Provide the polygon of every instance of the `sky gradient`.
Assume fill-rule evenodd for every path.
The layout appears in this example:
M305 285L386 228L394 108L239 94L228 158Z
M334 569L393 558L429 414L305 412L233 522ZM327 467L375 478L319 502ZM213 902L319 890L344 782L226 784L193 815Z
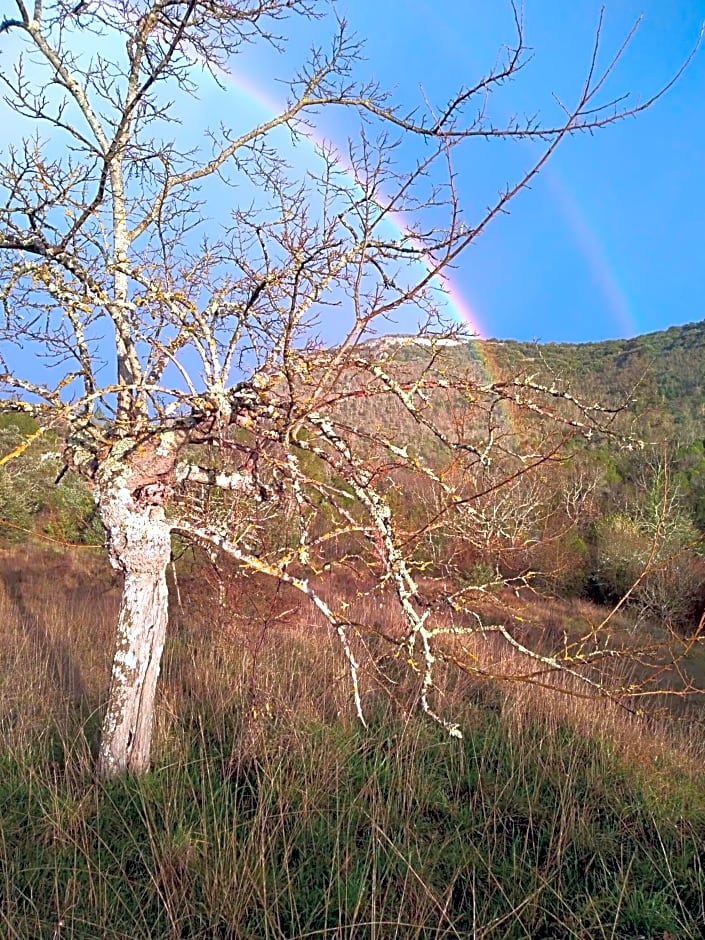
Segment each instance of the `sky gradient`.
M647 112L591 135L585 134L566 140L536 181L510 204L510 213L495 220L450 271L451 309L481 336L546 341L591 341L631 336L705 318L705 48L701 48L679 82ZM337 0L333 6L365 44L365 61L358 66L357 77L374 78L406 107L429 101L442 106L459 86L473 84L494 65L503 46L516 40L509 0ZM493 97L490 106L497 124L527 113L551 124L561 119L555 96L570 105L579 93L589 66L600 9L600 0L525 0L525 39L532 61ZM705 15L705 0L611 0L605 11L600 62L606 64L641 15L640 27L607 87L607 98L630 94L629 102L646 99L670 80L696 45ZM225 114L252 125L271 115L287 93L281 81L290 78L311 43L325 43L334 27L330 20L313 23L297 17L282 27L291 41L283 54L259 43L234 61L221 89L204 83L197 100L184 103L185 123L203 126L216 124ZM531 142L505 144L476 139L456 153L457 192L470 226L539 151ZM349 131L343 111L327 117L322 133L344 152ZM18 136L20 127L5 109L0 137L4 145ZM295 171L307 172L306 146L299 149ZM2 61L11 62L14 36L5 37Z
M546 341L588 341L627 337L705 318L705 50L701 49L678 83L646 113L591 135L567 139L536 182L512 203L510 214L496 220L458 263L451 275L456 310L465 309L481 336ZM340 0L335 7L365 43L365 70L404 102L444 102L455 87L473 82L494 64L499 47L514 40L510 5L499 0L388 0ZM524 11L525 37L532 59L520 75L497 94L492 106L498 120L523 113L555 120L559 114L554 94L570 105L579 93L589 65L601 4L592 0L527 0ZM645 100L672 78L696 44L705 14L704 0L617 0L606 6L600 62L606 64L641 15L639 29L607 87L608 96L630 95L629 101ZM472 224L472 207L482 210L537 149L528 143L496 146L478 139L462 151L456 163L460 195ZM235 84L264 106L277 99L276 75L286 76L285 59L259 52L260 58L234 64ZM293 48L325 35L300 26ZM346 128L341 124L325 130L344 149Z

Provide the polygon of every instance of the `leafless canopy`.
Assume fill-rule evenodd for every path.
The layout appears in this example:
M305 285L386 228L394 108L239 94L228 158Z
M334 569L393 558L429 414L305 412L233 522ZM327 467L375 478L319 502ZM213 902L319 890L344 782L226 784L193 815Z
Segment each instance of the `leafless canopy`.
M344 611L314 589L311 574L348 552L353 535L368 552L367 565L396 598L407 628L397 639L423 667L422 705L429 712L435 639L444 629L418 595L418 546L452 517L487 544L508 534L500 513L490 499L551 458L564 435L610 424L610 411L580 405L564 387L540 385L527 376L494 381L461 369L451 355L459 332L443 320L442 274L536 175L565 137L605 127L650 106L666 89L637 104L607 88L633 31L611 57L603 58L599 22L583 85L546 125L533 118L498 124L491 114L494 97L528 62L522 20L514 7L515 35L492 69L439 104L420 101L415 111L402 111L378 85L361 82L360 44L324 3L311 0L100 0L15 2L14 13L0 22L5 68L1 79L14 134L0 165L0 381L3 409L30 412L46 427L67 429L65 460L94 487L115 564L126 573L145 570L144 552L155 558L153 534L160 525L221 547L251 569L286 581L306 594L338 632L349 662L359 711L358 666ZM237 94L225 81L233 60L247 43L264 43L281 50L293 18L328 19L332 38L327 47L315 48L283 89L281 110L252 127L242 127ZM486 210L472 219L458 202L453 167L455 148L473 146L475 139L539 141L539 155L499 193L488 194ZM344 145L315 144L308 174L295 174L288 158L298 141L318 142L327 112L344 109L355 135ZM394 496L405 473L425 482L429 510L415 535L407 512L395 523ZM201 86L220 83L225 117L198 141L188 127ZM501 403L553 421L559 433L541 449L509 429ZM396 315L417 324L425 360L401 367L405 344L369 340L388 330ZM126 682L118 654L105 736L113 735ZM142 601L127 586L120 629L129 633ZM458 591L449 599L467 630L481 622L468 612L468 595ZM279 544L263 536L273 514L287 523ZM440 399L452 420L440 425L435 416ZM434 444L426 449L410 446L419 435ZM322 348L317 338L333 336L334 348ZM214 487L230 494L219 501L208 495ZM122 758L104 756L106 773ZM144 551L141 562L129 556L136 544ZM543 658L541 667L558 668L558 660Z

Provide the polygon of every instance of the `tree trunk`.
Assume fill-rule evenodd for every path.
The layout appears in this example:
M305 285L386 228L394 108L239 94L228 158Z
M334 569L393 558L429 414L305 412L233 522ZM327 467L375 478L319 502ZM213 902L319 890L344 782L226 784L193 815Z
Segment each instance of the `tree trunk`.
M134 489L129 485L134 482L129 472L118 472L99 488L98 502L102 519L108 531L111 561L125 576L117 630L117 639L108 702L103 722L98 761L98 775L103 778L113 777L123 772L142 773L149 769L156 688L168 619L168 598L166 574L171 552L170 527L166 520L159 485Z

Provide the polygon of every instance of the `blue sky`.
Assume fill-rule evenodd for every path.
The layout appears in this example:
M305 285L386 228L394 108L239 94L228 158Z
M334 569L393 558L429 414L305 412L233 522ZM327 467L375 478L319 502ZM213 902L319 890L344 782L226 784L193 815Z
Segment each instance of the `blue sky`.
M510 215L497 219L452 272L453 288L471 310L480 335L544 341L588 341L631 336L705 318L705 48L701 50L675 87L648 112L597 133L566 140L541 177L512 204ZM499 47L513 40L511 5L495 0L337 0L337 10L365 42L366 61L361 68L405 102L444 102L454 87L473 82L494 63ZM524 112L555 120L559 112L553 94L572 104L586 75L601 5L593 0L525 0L525 41L531 49L531 63L495 97L493 107L497 120ZM705 0L614 0L605 7L601 62L606 63L640 16L641 26L606 89L611 97L629 93L631 102L649 97L672 77L696 44L705 15ZM472 209L482 210L536 150L528 143L495 146L478 139L456 156L460 195L472 223ZM285 60L259 51L241 73L247 82L269 95L276 95L275 75L286 76ZM295 36L295 49L313 36L309 25ZM338 123L331 133L343 147L346 128Z
M473 323L482 336L549 341L587 341L629 336L705 318L705 48L701 50L675 87L647 113L596 133L567 140L538 180L512 203L510 214L497 219L458 262L451 275L454 293L472 313ZM374 77L406 105L427 100L443 104L456 87L473 82L494 64L499 47L513 40L511 6L504 0L337 0L335 7L367 45L358 75ZM514 114L537 114L552 123L559 113L553 94L570 103L576 98L587 70L600 9L599 0L525 0L525 38L533 57L520 76L493 99L493 112L498 122ZM648 97L671 78L695 45L705 13L705 0L611 0L605 11L602 61L606 62L641 14L642 24L607 89L610 96L629 92L633 101ZM258 46L232 64L241 86L229 83L224 91L203 88L199 103L188 104L198 125L235 112L250 120L261 119L262 103L284 97L277 79L286 79L310 41L324 41L332 24L297 22L285 26L293 41L284 57ZM525 141L510 146L477 140L457 152L456 167L459 191L469 225L536 150ZM335 117L324 130L343 150L348 129L342 117ZM15 136L12 121L0 128L0 141ZM256 90L256 95L241 92L243 86Z
M584 341L632 335L705 318L705 48L677 84L651 111L595 134L566 141L539 180L513 204L510 216L498 219L458 265L452 281L474 311L483 335L526 339ZM444 89L469 81L493 62L497 45L512 38L508 5L494 0L411 0L407 3L341 0L351 23L367 40L368 65L383 84L396 85L399 93L410 97L421 84L432 99ZM570 103L579 89L589 60L600 4L591 0L525 0L526 39L534 57L523 73L497 97L497 115L526 111L549 117L556 114L552 91ZM670 78L692 49L705 16L705 2L692 0L614 0L606 6L603 39L605 61L641 14L642 23L609 87L609 92L645 99ZM457 167L462 197L470 204L479 199L489 201L493 191L479 192L492 149L479 140L464 152Z

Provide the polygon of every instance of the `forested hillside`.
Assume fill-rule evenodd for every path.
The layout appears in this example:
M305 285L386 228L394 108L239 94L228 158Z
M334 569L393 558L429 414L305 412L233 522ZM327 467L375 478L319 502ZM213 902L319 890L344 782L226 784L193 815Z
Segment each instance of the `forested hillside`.
M429 538L418 550L435 558L436 571L463 578L501 569L503 576L524 578L530 570L535 583L561 596L587 596L602 603L616 602L637 578L659 539L656 558L674 557L658 576L658 585L647 580L636 594L650 614L677 624L692 624L702 609L700 541L705 531L705 402L702 377L705 372L705 321L631 339L581 345L524 343L492 340L446 341L437 349L412 337L393 336L372 340L362 347L402 382L423 372L430 389L425 427L405 414L396 395L364 398L351 387L337 406L356 427L397 428L398 440L408 431L408 447L432 461L439 441L427 431L432 425L476 443L487 433L506 434L509 443L519 435L541 435L544 423L538 417L533 428L505 404L490 415L444 389L444 375L469 373L489 382L520 376L539 386L560 387L583 401L599 401L614 408L614 434L585 436L577 432L529 489L510 488L490 510L516 527L516 537L485 544L470 531ZM62 465L60 435L55 430L43 435L21 456L0 468L0 536L8 544L36 535L66 543L102 543L103 537L91 497L82 482ZM391 501L413 527L430 511L428 493L407 490L401 477ZM4 415L0 429L2 453L11 452L36 427L27 416ZM314 476L328 473L309 458ZM446 458L438 452L437 465ZM490 506L483 497L477 505Z
M477 370L489 380L518 375L532 376L546 383L558 382L579 394L605 403L624 404L631 415L638 417L641 429L653 431L647 438L652 443L688 444L705 436L705 320L631 338L581 344L526 342L491 339L462 342L444 348L444 355L451 353L456 362ZM384 348L395 361L401 363L428 358L430 354L428 344L416 345L412 337L393 336L373 340L369 343L376 349Z
M618 504L643 474L644 457L666 461L672 483L677 485L679 496L700 529L705 531L705 320L627 339L582 344L532 343L493 339L464 341L432 352L426 343L419 345L410 337L385 337L369 342L376 355L382 351L399 369L420 368L434 353L442 370L450 361L457 370L467 368L488 382L521 377L546 386L563 388L587 403L596 401L619 410L614 420L624 440L576 439L575 448L584 458L591 452L593 469L601 473L603 494L608 505ZM438 422L446 420L443 401L439 401ZM625 447L631 437L645 447Z
M653 428L662 434L661 440L667 440L674 444L689 444L705 435L705 403L703 378L705 374L705 320L629 339L580 344L529 344L510 341L487 341L495 353L498 362L509 371L533 368L542 373L552 372L603 400L614 400L627 395L631 396L630 411L639 416L642 423L653 422Z
M440 375L450 366L457 371L469 370L489 382L522 375L539 384L565 388L577 397L622 409L617 419L625 441L631 436L643 442L649 459L667 460L672 482L678 483L679 497L701 531L705 526L705 320L629 339L580 344L532 343L490 339L445 343L436 351L408 336L384 337L369 341L366 347L401 376L427 368L432 356L436 357L429 367ZM0 470L0 532L3 539L21 539L27 530L38 528L49 536L77 541L100 539L90 499L82 485L70 472L62 475L59 438L54 432L46 435L18 461L12 461ZM576 440L575 449L599 473L605 505L616 506L643 473L644 452L620 446L620 440ZM397 400L391 395L387 411L376 398L374 413L366 414L366 400L354 397L342 405L356 422L404 422ZM7 454L37 426L27 416L7 414L0 422L0 450ZM431 420L441 426L450 422L448 400L442 396L430 401L435 410ZM424 448L418 427L409 421L410 444Z

